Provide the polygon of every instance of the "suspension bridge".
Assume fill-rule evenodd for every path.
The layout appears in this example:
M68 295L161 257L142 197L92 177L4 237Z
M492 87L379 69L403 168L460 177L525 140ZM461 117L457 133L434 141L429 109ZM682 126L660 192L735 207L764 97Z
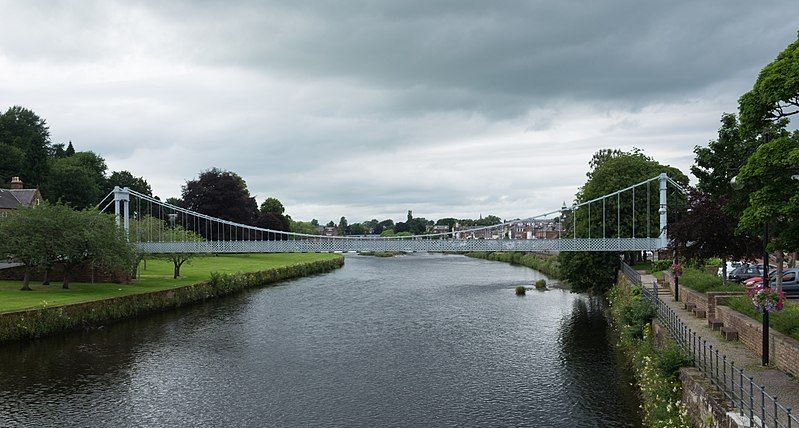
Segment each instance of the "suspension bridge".
M679 184L664 173L644 181L597 198L534 216L493 225L439 233L396 237L366 236L324 236L275 230L243 224L207 215L161 201L153 197L125 188L116 187L100 204L113 197L101 211L113 209L117 224L125 230L130 240L141 252L157 254L172 253L261 253L284 252L385 252L552 251L652 251L665 248L668 243L667 235L669 187L681 194L686 193ZM557 225L556 235L540 239L513 239L511 229L538 220L548 220Z

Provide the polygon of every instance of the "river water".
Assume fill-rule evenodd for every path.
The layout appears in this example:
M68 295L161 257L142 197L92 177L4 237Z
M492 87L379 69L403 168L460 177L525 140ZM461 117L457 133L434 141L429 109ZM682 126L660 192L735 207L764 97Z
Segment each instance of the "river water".
M390 259L348 255L345 267L333 273L290 281L278 287L259 289L179 310L115 324L96 330L0 347L0 426L483 426L588 427L641 426L637 400L629 378L611 344L601 300L560 290L528 291L527 297L515 297L513 288L546 277L531 269L453 255L414 254Z

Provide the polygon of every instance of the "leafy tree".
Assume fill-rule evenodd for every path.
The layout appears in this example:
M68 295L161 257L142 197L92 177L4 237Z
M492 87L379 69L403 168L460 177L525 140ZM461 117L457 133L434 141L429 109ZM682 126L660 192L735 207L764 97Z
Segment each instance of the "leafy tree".
M344 235L348 234L349 229L348 227L348 223L345 217L343 215L340 219L338 226L338 231L340 235Z
M359 223L355 223L355 224L349 226L349 233L352 235L363 235L367 234L368 230L367 229L364 225Z
M317 235L320 233L319 232L316 225L311 222L307 222L290 220L290 231L298 233L302 233L306 234Z
M718 138L709 142L707 147L695 146L694 151L695 155L695 164L691 168L692 174L698 178L698 190L715 198L728 197L733 195L731 184L732 178L736 176L743 164L756 148L757 141L752 139L747 140L743 138L736 115L724 113L721 119L721 126L718 132Z
M185 208L208 215L244 224L253 224L259 217L258 207L254 197L250 196L246 183L240 176L232 172L215 168L201 172L196 180L187 181L182 190L182 198ZM218 230L201 231L206 239L218 239Z
M260 206L260 212L263 213L267 212L274 213L279 215L283 215L285 211L283 204L277 199L272 197L268 197Z
M792 43L778 55L776 59L762 69L752 89L740 98L739 105L742 127L746 135L754 135L759 133L770 123L774 123L799 113L799 40Z
M393 220L392 219L389 219L381 221L378 224L378 226L380 226L384 229L392 229L395 225Z
M122 268L129 272L133 265L135 258L134 250L128 242L124 232L116 224L112 216L93 210L69 211L69 215L64 218L61 224L61 234L56 237L58 249L58 261L64 266L64 276L62 288L68 289L71 277L78 268L90 264L95 267L103 267L109 269Z
M745 258L750 258L756 255L761 244L757 237L747 233L741 234L736 234L738 219L726 212L723 208L726 202L726 196L718 198L691 188L689 196L688 210L681 218L669 227L669 236L672 247L680 247L680 253L688 258L703 261L715 256L722 259L723 277L726 281L727 274L725 261L730 258L735 260Z
M454 218L450 217L448 218L443 218L436 221L436 225L446 225L451 230L453 230L456 223L458 223L458 220Z
M203 237L189 230L184 229L181 225L173 226L167 226L163 232L164 234L164 240L172 242L197 242L204 241ZM158 254L157 257L165 259L173 263L173 279L179 278L181 267L196 255L192 253L166 253L162 254Z
M70 140L64 154L68 157L76 154L73 144Z
M57 262L64 266L64 279L62 287L66 289L69 285L70 278L78 268L88 265L111 269L129 269L134 261L133 249L120 229L116 225L112 217L94 210L76 211L60 204L53 205L43 203L35 207L18 209L8 215L0 221L0 248L5 255L13 254L26 266L22 289L29 290L30 275L34 269L47 269Z
M148 182L142 177L135 177L130 171L114 171L107 180L107 184L103 191L103 196L113 190L114 186L118 186L122 188L126 187L134 191L150 196L152 196L152 189Z
M395 236L395 234L394 230L390 229L384 229L380 234L380 236L385 237L391 237Z
M769 247L771 251L776 251L780 255L785 251L799 251L799 194L796 190L798 185L791 177L799 172L799 131L791 134L785 133L760 146L741 169L738 182L749 196L748 204L742 213L738 230L744 232L761 233L765 224L769 225L770 236ZM778 266L778 277L780 270Z
M25 163L25 154L23 150L15 146L8 144L0 143L0 185L3 185L8 182L10 178L19 174L23 170Z
M32 111L19 106L13 106L0 116L0 144L7 145L19 149L24 155L19 170L10 175L19 175L24 182L34 185L38 185L43 183L48 171L48 160L50 141L49 129L45 120L41 118ZM2 176L2 181L7 182L11 176Z
M326 224L326 227L333 227L337 226L335 224L332 220L330 221Z
M489 226L502 223L502 220L498 217L494 215L489 215L476 221L475 224L478 226Z
M407 232L409 231L409 227L407 223L403 222L399 222L395 224L393 228L394 232L398 233Z
M677 182L685 186L689 179L681 172L675 168L663 165L643 154L640 150L635 149L630 152L610 151L606 150L597 152L591 162L592 170L587 174L588 180L577 194L577 202L588 201L651 178L661 173L665 172ZM619 253L611 252L563 252L559 255L562 274L571 284L575 291L592 290L596 292L604 292L613 284L618 266ZM632 216L625 216L618 222L616 218L616 212L632 213L632 193L623 197L608 199L603 206L601 202L594 204L590 218L587 207L578 211L576 226L568 223L567 227L575 227L578 236L607 237L632 236L633 224ZM635 236L642 237L647 233L647 219L645 215L637 215L635 219ZM649 222L659 226L657 202L658 198L650 198L651 208ZM647 197L646 192L640 192L636 194L636 212L646 205ZM671 192L671 199L668 204L673 208L682 197ZM648 228L650 235L657 236L660 232L658 226ZM611 220L602 225L603 207ZM657 184L652 188L657 196ZM628 257L636 256L629 253Z
M310 223L315 227L318 227L319 225L319 223L317 219L312 219Z
M0 253L4 259L12 256L24 265L24 276L20 290L27 291L31 290L29 285L31 273L42 263L46 253L46 249L51 238L45 232L47 223L44 217L38 214L50 208L45 204L35 208L20 207L20 209L13 211L0 218Z
M79 152L70 157L55 159L51 160L50 174L41 190L45 199L62 202L74 208L81 209L92 207L98 203L102 197L107 194L102 192L107 186L105 177L106 165L103 158L91 152Z

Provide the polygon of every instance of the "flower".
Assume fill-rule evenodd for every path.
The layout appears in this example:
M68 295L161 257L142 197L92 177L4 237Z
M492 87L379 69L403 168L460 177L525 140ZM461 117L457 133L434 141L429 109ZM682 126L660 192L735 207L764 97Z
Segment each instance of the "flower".
M785 297L783 292L771 288L767 288L761 285L753 288L748 291L749 297L752 301L756 311L762 313L779 311L783 309Z
M674 276L678 277L682 275L682 268L680 263L676 262L674 262L671 267L670 269Z

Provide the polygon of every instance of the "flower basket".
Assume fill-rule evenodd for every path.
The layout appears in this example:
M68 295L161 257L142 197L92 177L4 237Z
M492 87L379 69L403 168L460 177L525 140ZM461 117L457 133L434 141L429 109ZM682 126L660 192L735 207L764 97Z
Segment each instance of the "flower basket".
M779 311L783 309L785 297L783 292L778 292L774 289L761 286L757 286L748 291L749 296L757 312L762 313Z
M678 277L682 275L682 268L681 264L677 263L673 263L670 269L672 273L675 277Z

